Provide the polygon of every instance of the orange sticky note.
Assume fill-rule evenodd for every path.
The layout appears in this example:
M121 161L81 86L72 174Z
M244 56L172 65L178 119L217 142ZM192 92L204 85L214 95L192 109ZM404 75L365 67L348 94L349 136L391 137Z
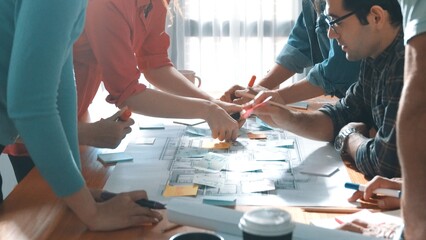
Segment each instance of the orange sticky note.
M231 147L231 143L230 142L226 142L208 141L203 141L202 146L202 148L213 149L229 149Z
M163 190L163 196L166 197L185 196L196 196L197 194L198 189L198 185L193 185L175 186L167 185L165 188L164 192Z
M247 134L248 138L251 139L267 139L267 138L266 134L262 133L254 133L250 132L248 133Z

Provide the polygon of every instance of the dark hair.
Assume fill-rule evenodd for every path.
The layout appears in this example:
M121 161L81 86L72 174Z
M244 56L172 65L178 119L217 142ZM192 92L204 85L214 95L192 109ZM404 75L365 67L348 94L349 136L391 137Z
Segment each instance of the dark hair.
M377 5L381 7L389 13L391 24L395 26L400 26L402 23L402 14L400 5L397 0L343 0L343 6L345 10L350 11L356 11L356 15L361 23L361 24L365 25L369 24L368 23L367 17L372 6Z

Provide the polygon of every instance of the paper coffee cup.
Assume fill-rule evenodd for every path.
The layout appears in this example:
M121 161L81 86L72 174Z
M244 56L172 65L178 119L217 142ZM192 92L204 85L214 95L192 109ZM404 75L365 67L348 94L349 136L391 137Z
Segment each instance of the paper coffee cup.
M276 208L262 208L254 210L245 213L241 219L240 218L239 227L243 233L243 240L291 240L293 231L295 226L291 219L291 215L286 211Z

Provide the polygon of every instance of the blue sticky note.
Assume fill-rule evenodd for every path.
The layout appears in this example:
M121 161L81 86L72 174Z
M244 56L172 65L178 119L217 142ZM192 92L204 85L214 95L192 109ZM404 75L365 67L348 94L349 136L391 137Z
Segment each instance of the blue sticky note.
M206 204L220 206L235 206L236 204L236 198L234 197L206 197L204 198L203 199L203 203Z

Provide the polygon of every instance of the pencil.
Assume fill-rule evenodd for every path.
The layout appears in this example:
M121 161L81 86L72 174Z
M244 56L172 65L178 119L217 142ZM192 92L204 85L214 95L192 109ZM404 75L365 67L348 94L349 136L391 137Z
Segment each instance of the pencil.
M162 229L161 230L162 233L168 232L169 231L174 230L182 226L183 225L176 224L172 224L168 226L167 226Z
M285 109L287 109L289 108L285 105L272 101L268 101L269 104ZM241 96L253 99L255 98L255 95L253 94L243 92L239 93L241 94Z
M248 87L251 87L249 88L253 87L256 79L256 77L257 76L253 75L250 80L248 84Z
M166 209L166 207L164 204L154 201L146 199L139 199L134 202L142 207L144 207L152 209ZM106 191L103 191L100 196L103 201L106 201L116 196L118 194Z
M302 210L304 210L306 212L310 212L327 213L354 213L363 210L363 208L339 207L303 207ZM371 210L370 208L369 210Z

